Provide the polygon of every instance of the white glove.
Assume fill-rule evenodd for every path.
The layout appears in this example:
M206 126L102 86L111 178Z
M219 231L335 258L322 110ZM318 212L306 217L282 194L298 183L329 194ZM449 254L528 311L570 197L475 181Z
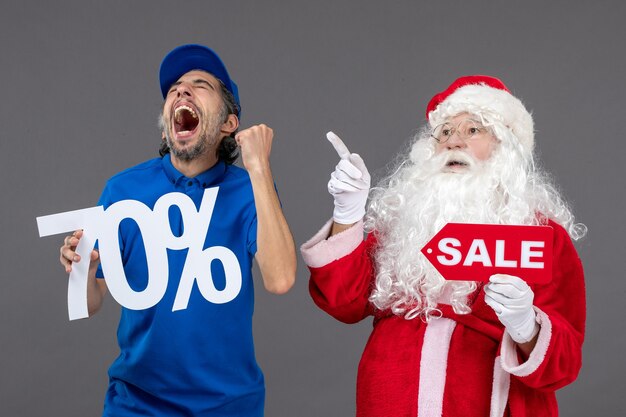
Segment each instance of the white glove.
M531 288L521 278L514 276L502 274L495 274L490 277L489 282L484 288L485 294L485 302L494 310L500 321L503 324L513 340L518 343L525 343L530 341L535 337L539 330L539 326L536 320L536 314L533 307L534 294Z
M328 132L327 137L337 152L341 159L331 176L328 186L328 191L334 198L334 206L333 219L336 223L343 224L350 224L355 223L361 219L364 215L370 184L370 175L361 157L357 154L351 153L340 138L332 132Z

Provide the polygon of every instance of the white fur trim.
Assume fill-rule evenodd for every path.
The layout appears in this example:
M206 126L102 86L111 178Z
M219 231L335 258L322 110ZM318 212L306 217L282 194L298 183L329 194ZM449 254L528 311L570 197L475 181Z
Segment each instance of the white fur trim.
M428 322L425 332L421 355L418 400L418 417L439 417L442 415L443 403L443 399L446 377L448 354L452 334L456 326L456 322L450 319L444 318L434 318Z
M531 115L520 100L506 91L491 87L484 84L474 84L460 87L451 94L428 115L430 124L433 128L442 123L447 119L461 113L465 112L484 117L488 121L498 121L510 128L526 152L531 154L534 146L534 123Z
M550 320L547 314L535 307L537 315L536 321L540 326L537 342L527 360L522 364L519 363L516 344L507 332L505 331L502 342L501 350L502 362L502 366L505 371L519 377L524 377L529 375L536 371L545 358L548 348L550 344L552 328Z
M510 374L503 369L500 356L497 356L494 364L493 381L491 398L490 417L502 417L504 414L508 400L510 385Z
M330 237L329 236L332 226L333 220L331 219L310 239L305 243L300 248L303 259L308 266L318 268L326 265L351 253L362 243L364 235L364 229L362 220L358 222L348 229Z

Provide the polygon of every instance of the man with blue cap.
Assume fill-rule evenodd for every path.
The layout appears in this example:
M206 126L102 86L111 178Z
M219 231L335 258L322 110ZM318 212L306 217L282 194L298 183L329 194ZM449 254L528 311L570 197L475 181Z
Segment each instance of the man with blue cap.
M162 299L153 307L143 310L135 310L123 307L118 332L120 354L109 369L109 386L106 396L103 416L262 416L265 396L263 375L255 359L252 335L252 319L254 296L251 268L253 258L257 260L265 288L271 293L284 294L294 284L296 264L294 241L283 214L275 188L269 162L273 133L269 126L259 125L239 131L240 101L237 87L217 54L206 46L191 44L177 47L164 58L160 68L160 87L165 100L159 124L162 132L161 156L119 173L108 180L99 202L105 208L121 200L138 200L151 208L160 197L170 193L185 193L199 208L206 188L218 189L204 248L219 248L235 255L230 262L211 262L212 288L219 292L227 285L230 276L240 277L240 287L223 302L208 301L202 288L192 288L186 308L172 311L187 256L186 250L168 250L168 288ZM145 247L138 224L121 222L120 227L120 249L128 282L133 289L145 288L148 277ZM94 250L91 255L88 289L89 314L97 313L107 290L98 252ZM64 239L60 259L67 272L71 271L72 263L81 261L75 250L83 231L78 231ZM176 237L182 235L187 227L180 211L169 210L169 226ZM240 153L244 169L232 165Z

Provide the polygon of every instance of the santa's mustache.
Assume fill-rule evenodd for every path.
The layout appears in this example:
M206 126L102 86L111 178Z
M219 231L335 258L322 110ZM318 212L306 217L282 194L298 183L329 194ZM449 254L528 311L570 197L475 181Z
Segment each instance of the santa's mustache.
M473 157L467 153L463 151L457 150L449 150L437 155L433 158L433 162L435 169L440 170L451 166L458 165L465 166L469 168L473 168L477 165L477 161Z

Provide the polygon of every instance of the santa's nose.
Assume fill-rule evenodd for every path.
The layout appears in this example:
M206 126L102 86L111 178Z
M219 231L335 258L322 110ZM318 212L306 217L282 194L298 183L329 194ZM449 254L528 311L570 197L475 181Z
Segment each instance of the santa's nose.
M460 136L457 131L455 131L446 142L445 144L448 149L453 149L462 148L466 147L466 143Z

